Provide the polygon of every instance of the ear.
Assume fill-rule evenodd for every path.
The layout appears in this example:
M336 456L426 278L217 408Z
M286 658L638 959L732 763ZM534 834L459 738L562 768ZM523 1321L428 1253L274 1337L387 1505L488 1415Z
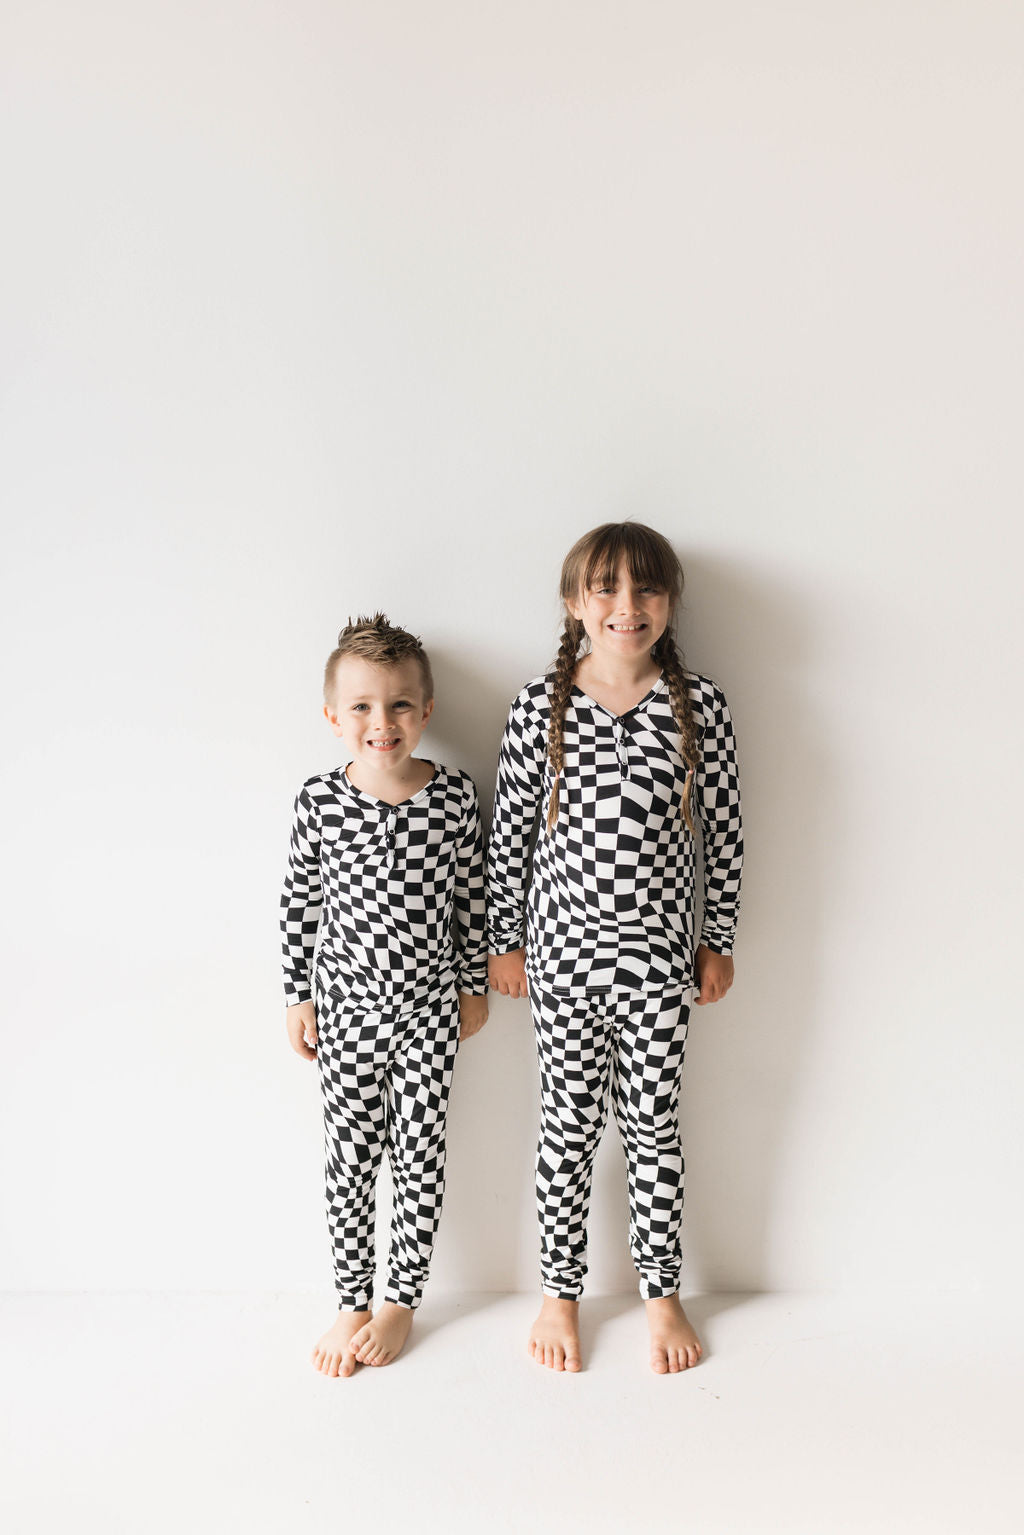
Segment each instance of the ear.
M425 705L421 723L424 727L431 716L434 709L435 701L432 697Z
M323 714L335 736L341 737L343 733L341 724L335 713L333 713L330 706L325 704L323 708Z

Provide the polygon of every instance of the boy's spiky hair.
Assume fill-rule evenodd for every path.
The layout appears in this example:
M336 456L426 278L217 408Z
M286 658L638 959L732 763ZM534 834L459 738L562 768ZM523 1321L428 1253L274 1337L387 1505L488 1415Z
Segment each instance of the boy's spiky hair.
M327 703L333 702L333 688L337 663L344 656L356 656L372 664L385 667L397 665L408 659L415 659L420 666L425 704L433 697L433 681L429 660L419 638L403 629L392 626L384 613L378 612L371 617L361 615L349 620L339 633L337 645L328 658L324 673L324 698Z

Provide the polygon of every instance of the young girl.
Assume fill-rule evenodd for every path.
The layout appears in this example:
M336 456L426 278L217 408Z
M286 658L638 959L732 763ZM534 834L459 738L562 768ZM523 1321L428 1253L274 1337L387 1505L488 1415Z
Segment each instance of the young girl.
M576 543L564 562L560 586L567 616L554 671L529 682L513 701L503 738L488 855L490 985L512 997L530 994L541 1077L541 1123L536 1165L543 1303L528 1344L534 1359L557 1370L580 1370L577 1308L582 1289L592 1162L605 1124L608 1089L626 1153L630 1212L630 1246L650 1324L652 1369L675 1373L699 1362L702 1348L679 1302L684 1166L678 1124L678 1101L690 1005L717 1002L729 988L743 851L734 735L725 697L714 681L685 669L671 631L684 576L669 542L643 524L623 523L599 526ZM703 925L694 954L695 828L700 821L704 862ZM529 840L539 808L544 810L526 900Z

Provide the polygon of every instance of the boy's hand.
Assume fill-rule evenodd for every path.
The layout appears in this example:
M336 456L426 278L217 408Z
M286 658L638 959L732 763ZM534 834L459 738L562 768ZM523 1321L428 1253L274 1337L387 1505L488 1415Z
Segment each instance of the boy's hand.
M520 948L502 955L489 954L488 978L491 988L511 997L527 997L528 993L525 966L525 948Z
M486 995L476 995L460 992L458 994L460 1018L460 1041L465 1040L480 1031L488 1019L488 1000Z
M317 1034L314 1002L310 999L301 1003L287 1007L286 1023L289 1040L294 1050L308 1060L316 1059Z
M701 943L696 950L695 961L700 995L695 998L696 1005L704 1005L721 1000L733 984L734 972L734 965L732 957L719 954Z

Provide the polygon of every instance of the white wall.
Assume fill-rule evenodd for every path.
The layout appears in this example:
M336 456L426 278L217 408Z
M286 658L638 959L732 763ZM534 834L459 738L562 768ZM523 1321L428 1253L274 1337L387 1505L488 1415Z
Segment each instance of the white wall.
M4 479L6 1069L3 1073L7 1287L330 1287L315 1072L286 1048L278 970L277 904L293 792L337 758L319 712L319 670L346 615L378 605L425 638L435 661L439 706L424 750L473 772L488 802L506 703L555 653L557 569L570 542L599 520L635 515L673 538L688 574L683 648L728 693L741 747L748 853L735 989L723 1005L695 1011L684 1076L688 1287L968 1286L1019 1279L1017 1098L1024 1053L1012 954L1020 926L1020 555L1022 11L1012 4L466 3L38 3L5 6ZM435 1266L437 1287L532 1287L536 1282L531 1180L537 1090L526 1004L497 999L487 1031L462 1053L452 1108L450 1190ZM628 1286L621 1158L613 1133L602 1148L591 1236L594 1288Z

